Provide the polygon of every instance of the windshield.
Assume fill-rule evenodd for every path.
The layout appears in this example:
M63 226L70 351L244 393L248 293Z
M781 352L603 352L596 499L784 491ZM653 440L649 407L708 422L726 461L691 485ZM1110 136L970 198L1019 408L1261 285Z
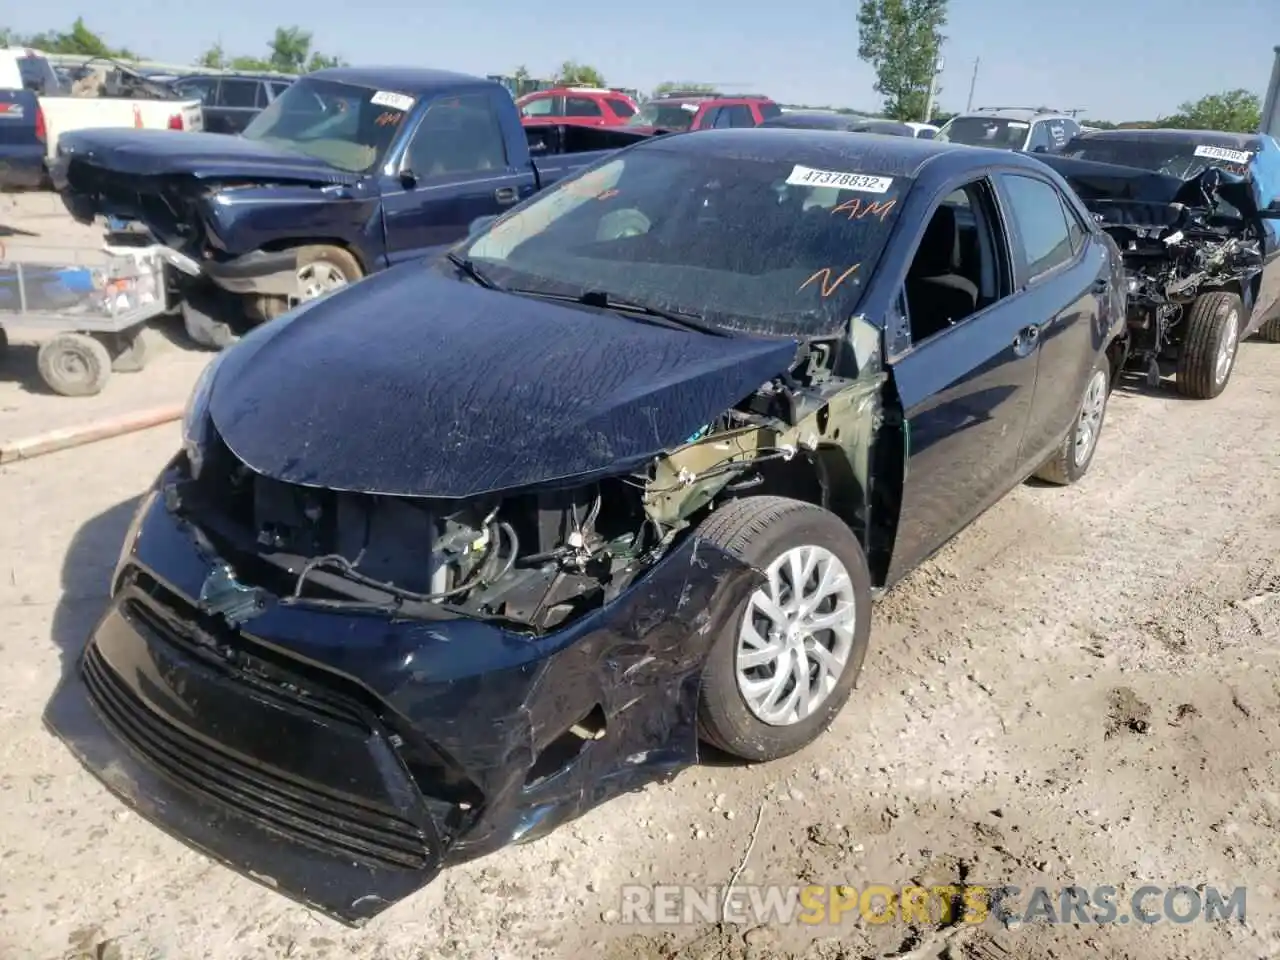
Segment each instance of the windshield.
M698 109L698 104L690 102L678 103L662 103L650 101L642 105L634 116L630 118L626 125L635 126L656 127L674 131L684 131L690 128Z
M414 101L410 96L305 76L293 83L252 120L242 134L245 138L270 144L318 158L342 170L357 173L369 172L380 163Z
M942 127L933 139L967 145L1016 150L1024 147L1030 124L1026 122L997 118L966 116L954 118Z
M487 276L507 287L576 296L590 290L639 305L697 315L720 328L767 335L828 336L845 328L879 259L911 180L876 175L851 163L839 170L817 170L789 161L728 157L665 147L655 141L608 160L559 185L495 223L457 251Z
M1108 137L1104 139L1076 138L1069 142L1062 155L1073 158L1132 167L1188 180L1197 176L1209 166L1217 166L1237 175L1247 176L1252 152L1247 150L1190 142L1173 142L1144 138L1118 139Z

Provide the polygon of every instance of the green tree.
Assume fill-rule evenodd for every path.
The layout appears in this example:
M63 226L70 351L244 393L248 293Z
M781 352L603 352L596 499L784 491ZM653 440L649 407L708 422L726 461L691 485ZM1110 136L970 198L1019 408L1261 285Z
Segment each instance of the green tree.
M266 57L242 55L228 57L220 41L204 52L197 61L199 65L215 69L231 69L249 71L270 71L294 74L304 73L329 67L346 65L341 58L316 52L311 49L312 34L297 26L277 27L268 47L270 51Z
M1160 125L1185 129L1192 129L1247 133L1256 133L1261 125L1261 106L1258 96L1243 88L1239 88L1219 93L1207 95L1196 101L1182 103L1174 116L1161 118Z
M556 82L562 84L601 87L606 86L603 75L594 67L571 60L563 62L555 78Z
M33 47L48 53L79 55L87 57L111 57L124 60L137 60L138 56L127 48L115 48L106 43L102 37L88 27L82 17L77 17L68 31L45 31L25 38L6 30L7 42L1 45L17 44Z
M923 117L937 57L945 38L941 32L947 21L947 0L862 0L858 14L859 36L858 56L875 68L877 76L875 88L884 98L884 113L890 117L901 120L917 120Z
M665 81L659 84L654 88L653 95L655 97L677 90L704 94L716 92L715 87L709 84L702 83Z

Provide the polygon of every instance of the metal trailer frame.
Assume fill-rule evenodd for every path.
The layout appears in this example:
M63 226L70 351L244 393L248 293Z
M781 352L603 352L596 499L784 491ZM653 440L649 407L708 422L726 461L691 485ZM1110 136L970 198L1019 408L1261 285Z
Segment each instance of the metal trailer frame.
M154 247L143 247L126 252L109 249L107 264L99 266L31 261L0 262L0 268L11 268L18 296L17 310L0 308L0 352L4 351L13 332L38 339L37 366L42 380L50 389L65 396L91 396L100 393L112 372L139 372L146 364L146 347L140 331L145 323L169 311L163 258ZM30 274L71 267L96 271L95 288L105 290L110 284L151 278L153 299L125 307L109 302L93 306L83 303L59 307L31 306Z

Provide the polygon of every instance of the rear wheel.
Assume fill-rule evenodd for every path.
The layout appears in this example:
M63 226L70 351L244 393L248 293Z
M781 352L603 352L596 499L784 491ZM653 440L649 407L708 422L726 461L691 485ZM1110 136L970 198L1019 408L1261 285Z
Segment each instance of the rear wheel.
M1258 331L1259 338L1267 342L1276 343L1280 343L1280 315L1264 323Z
M1194 302L1189 313L1177 365L1176 386L1181 395L1196 399L1212 399L1221 394L1229 381L1237 357L1243 309L1241 299L1234 293L1212 292L1200 295Z
M1098 362L1091 373L1077 408L1074 424L1055 453L1035 471L1034 477L1043 481L1059 485L1070 485L1082 478L1090 467L1103 427L1112 380L1112 360L1104 356Z
M766 573L766 582L726 611L721 622L712 625L717 634L703 672L699 706L699 729L703 740L744 760L761 761L784 757L806 746L824 732L847 701L865 658L870 630L870 578L863 550L850 529L834 514L808 503L766 495L732 501L712 512L695 534Z

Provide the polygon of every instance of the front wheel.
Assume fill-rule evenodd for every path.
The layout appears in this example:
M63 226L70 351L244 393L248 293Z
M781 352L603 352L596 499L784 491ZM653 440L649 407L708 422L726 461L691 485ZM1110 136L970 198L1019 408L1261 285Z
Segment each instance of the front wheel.
M699 704L699 728L702 739L723 751L749 761L765 761L790 755L807 745L828 728L849 697L866 655L870 630L870 577L863 549L849 527L831 512L805 502L763 495L731 501L710 514L695 534L765 573L767 581L726 611L723 621L712 625L717 634L704 668Z
M1189 314L1177 363L1176 384L1179 393L1192 399L1213 399L1224 391L1232 373L1237 355L1243 308L1241 299L1236 294L1219 291L1203 294L1194 301Z
M361 279L363 272L358 261L351 253L339 247L328 245L303 246L298 252L296 273L298 302L306 302L326 295Z
M1094 456L1104 423L1113 375L1111 359L1103 355L1094 366L1077 407L1075 420L1069 432L1052 456L1035 471L1034 478L1059 485L1070 485L1081 479L1087 472Z

